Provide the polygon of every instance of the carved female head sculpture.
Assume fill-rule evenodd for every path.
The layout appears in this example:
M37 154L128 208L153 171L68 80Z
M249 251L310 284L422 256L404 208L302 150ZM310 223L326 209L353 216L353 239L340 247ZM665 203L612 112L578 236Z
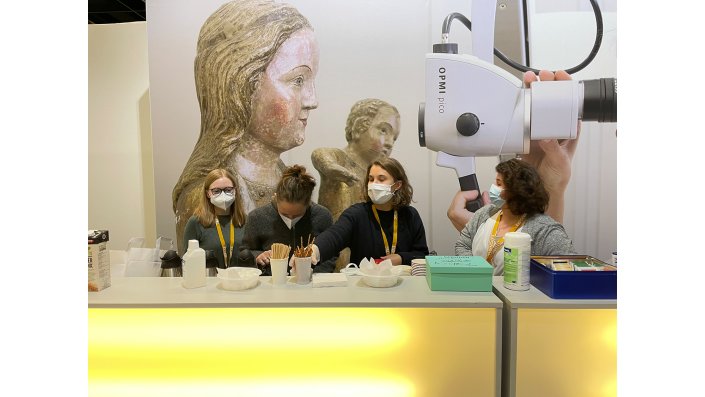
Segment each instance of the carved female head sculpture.
M173 191L172 200L177 222L177 241L179 241L186 223L196 207L202 178L213 168L226 168L238 178L246 213L260 204L268 203L284 168L279 156L283 152L302 144L309 111L317 107L314 80L318 67L318 46L309 23L293 6L266 0L235 0L223 5L207 19L200 30L194 67L195 82L201 117L200 135L192 153Z

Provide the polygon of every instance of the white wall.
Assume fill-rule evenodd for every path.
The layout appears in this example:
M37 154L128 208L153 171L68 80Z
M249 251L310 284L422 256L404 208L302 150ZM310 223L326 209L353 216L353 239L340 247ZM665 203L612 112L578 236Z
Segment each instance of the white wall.
M564 224L578 252L589 254L610 263L612 252L617 250L617 146L616 123L583 123L579 142L573 162L571 181L567 190ZM533 67L549 69L567 69L580 63L592 49L595 32L595 21L593 12L587 0L534 0L529 2L530 29L529 34ZM572 75L575 80L585 80L617 76L617 27L616 0L599 1L603 16L603 39L601 48L594 60L583 70Z
M402 130L393 153L406 167L416 191L415 204L424 220L430 247L442 254L451 254L457 233L445 216L450 197L458 189L454 171L435 166L435 154L418 146L416 126L418 103L423 101L424 55L438 39L443 17L454 10L470 15L470 0L433 0L351 1L291 0L293 4L309 19L315 30L321 49L320 68L317 85L320 106L310 114L306 143L284 155L284 162L305 164L314 173L309 154L316 147L344 147L344 121L353 102L364 97L378 97L396 105L401 113ZM174 219L171 202L171 192L198 137L199 115L193 79L193 61L198 30L203 22L224 0L153 0L148 3L149 64L154 156L156 218L156 234L174 238ZM613 126L602 127L585 125L574 161L573 176L567 197L565 224L579 251L607 260L616 246L616 139ZM565 68L578 63L589 51L594 31L594 20L590 9L575 1L568 10L562 6L559 13L545 0L537 0L530 4L533 65L545 68ZM605 40L600 54L593 64L575 78L611 77L616 75L616 13L608 8L605 13ZM497 157L477 159L478 181L486 189L493 179ZM129 167L113 167L110 174L125 173L118 178L132 182L132 187L149 195L142 187L147 178ZM462 52L470 52L470 36L459 24L452 32ZM110 195L112 208L141 207L131 197ZM129 150L139 150L139 133L134 131L134 137L116 136L119 140L132 142ZM139 155L132 165L148 173L145 161ZM133 37L126 42L129 48L140 48ZM110 149L129 146L123 142ZM134 224L146 224L144 217Z
M156 232L154 202L154 188L150 118L146 22L109 25L88 25L88 229L108 229L110 233L110 249L125 249L128 239L132 237L145 237L148 243L154 243Z

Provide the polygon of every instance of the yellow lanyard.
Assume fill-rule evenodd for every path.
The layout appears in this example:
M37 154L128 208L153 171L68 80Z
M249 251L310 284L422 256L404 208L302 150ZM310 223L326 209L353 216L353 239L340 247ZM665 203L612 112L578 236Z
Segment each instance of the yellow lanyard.
M230 260L230 256L227 251L225 242L218 218L216 215L216 226L220 241L223 252L223 256L225 261L225 268L229 267ZM234 245L234 226L232 220L230 223L230 254L232 254Z
M502 211L500 211L494 225L492 232L490 236L489 245L486 257L486 261L491 263L492 259L503 244L504 240L503 236L500 238L496 238L497 233L499 224L502 216ZM523 224L526 215L524 213L520 218L513 226L509 232L514 232Z
M384 231L378 214L376 208L372 204L372 209L375 217L380 227L381 233L383 238L386 255L394 254L396 249L398 232L398 214L396 209L394 210L393 231L393 239L391 249L388 246L388 241L386 235Z

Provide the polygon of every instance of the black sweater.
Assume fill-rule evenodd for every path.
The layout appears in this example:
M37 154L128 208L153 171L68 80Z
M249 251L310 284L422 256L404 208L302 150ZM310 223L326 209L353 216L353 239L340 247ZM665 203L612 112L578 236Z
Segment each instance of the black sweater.
M371 204L367 202L355 204L344 211L336 223L317 237L315 242L319 249L322 261L337 255L339 251L346 247L351 248L350 261L357 264L364 258L380 258L386 255L380 227L373 214ZM416 209L410 206L398 208L398 235L396 253L402 257L402 264L410 265L412 259L425 257L429 253L423 223ZM393 227L393 211L378 211L379 217L389 244L392 245Z
M274 203L257 208L248 214L242 243L242 249L249 249L255 258L264 251L271 249L272 243L281 243L291 246L290 256L294 254L294 249L301 245L302 239L304 245L308 243L309 236L312 238L316 237L333 224L331 213L324 207L312 202L302 218L290 230L281 218ZM327 261L322 261L312 269L314 273L323 272L331 272L335 270L336 257L331 258ZM271 275L271 267L267 264L263 269L263 275Z

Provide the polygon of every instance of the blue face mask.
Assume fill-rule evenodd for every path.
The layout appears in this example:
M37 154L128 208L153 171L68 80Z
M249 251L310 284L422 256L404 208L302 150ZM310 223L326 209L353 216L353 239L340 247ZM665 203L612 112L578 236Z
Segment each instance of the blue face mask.
M500 197L500 195L503 190L503 189L499 187L494 184L492 184L489 190L489 196L491 203L495 206L500 208L505 204L505 200Z

